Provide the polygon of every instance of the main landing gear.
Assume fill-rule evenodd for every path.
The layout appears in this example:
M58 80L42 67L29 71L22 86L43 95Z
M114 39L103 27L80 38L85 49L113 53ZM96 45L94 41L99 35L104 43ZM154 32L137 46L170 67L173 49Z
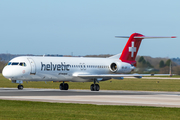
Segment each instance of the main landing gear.
M92 91L99 91L100 89L100 87L97 83L96 85L96 80L94 80L94 84L91 84L90 89Z
M20 90L24 89L23 88L23 85L20 84L16 87Z
M63 84L62 82L59 87L61 91L62 90L68 90L69 86L66 82L65 84L63 80Z

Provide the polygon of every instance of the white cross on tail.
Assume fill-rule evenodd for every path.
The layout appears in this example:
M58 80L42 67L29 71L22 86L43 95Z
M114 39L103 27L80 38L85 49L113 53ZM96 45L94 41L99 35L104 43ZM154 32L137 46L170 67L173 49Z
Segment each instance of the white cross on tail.
M132 42L132 47L129 47L129 52L131 52L131 57L134 57L134 52L136 52L136 47L134 47L134 42Z

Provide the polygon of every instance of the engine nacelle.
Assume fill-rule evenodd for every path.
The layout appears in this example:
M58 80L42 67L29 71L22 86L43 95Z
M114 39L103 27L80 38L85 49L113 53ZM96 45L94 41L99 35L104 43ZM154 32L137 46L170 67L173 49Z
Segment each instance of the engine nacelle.
M126 73L130 72L136 68L132 65L128 63L122 62L112 62L109 67L110 71L114 73Z
M110 67L110 71L115 73L116 72L118 71L118 67L117 63L113 63L115 62L111 63L109 69Z

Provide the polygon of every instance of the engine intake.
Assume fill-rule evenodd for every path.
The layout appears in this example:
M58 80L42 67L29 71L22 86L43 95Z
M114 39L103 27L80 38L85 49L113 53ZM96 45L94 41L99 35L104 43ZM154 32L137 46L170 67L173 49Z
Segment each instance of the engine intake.
M111 63L110 68L110 69L112 72L116 72L118 69L117 64L115 63Z

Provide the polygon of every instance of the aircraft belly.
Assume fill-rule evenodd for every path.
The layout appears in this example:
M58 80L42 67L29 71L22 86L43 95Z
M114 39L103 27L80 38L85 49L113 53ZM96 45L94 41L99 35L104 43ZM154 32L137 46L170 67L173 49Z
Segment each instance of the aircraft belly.
M71 82L92 82L94 80L92 79L85 79L77 77L73 77L75 78L71 79Z
M68 81L66 80L71 81L72 77L72 76L67 73L63 73L53 72L39 72L38 74L38 71L35 75L31 75L26 78L26 81Z

